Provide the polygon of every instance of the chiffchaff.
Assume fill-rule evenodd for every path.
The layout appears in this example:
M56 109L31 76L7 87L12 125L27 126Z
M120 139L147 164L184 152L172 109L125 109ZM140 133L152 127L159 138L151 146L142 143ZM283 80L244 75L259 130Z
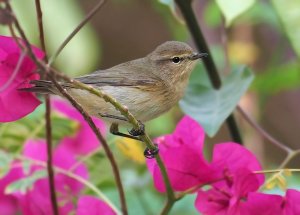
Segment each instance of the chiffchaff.
M157 117L170 109L181 99L188 83L189 77L196 63L197 59L207 56L207 53L195 53L191 47L185 43L174 41L168 41L158 46L155 50L145 57L123 63L107 69L97 71L88 75L82 76L75 79L83 83L93 86L110 95L123 105L140 121L145 122ZM120 134L117 129L118 124L123 124L127 121L114 106L93 94L85 90L78 89L70 83L60 83L74 99L79 102L88 113L92 115L103 119L112 123L111 130L113 134ZM27 91L42 93L51 93L61 95L51 82L42 80L33 81L35 87L27 89Z

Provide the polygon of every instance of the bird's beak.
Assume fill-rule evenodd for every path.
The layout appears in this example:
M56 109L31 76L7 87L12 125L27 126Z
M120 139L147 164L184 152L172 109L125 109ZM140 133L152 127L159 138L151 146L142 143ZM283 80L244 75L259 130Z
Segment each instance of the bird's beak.
M196 53L192 54L189 58L191 60L196 60L200 58L206 57L209 55L206 53Z

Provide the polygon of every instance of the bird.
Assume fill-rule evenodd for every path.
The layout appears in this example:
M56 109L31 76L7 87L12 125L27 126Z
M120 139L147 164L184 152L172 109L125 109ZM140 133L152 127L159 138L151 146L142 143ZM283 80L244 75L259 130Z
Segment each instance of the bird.
M119 64L110 68L96 71L90 74L74 78L76 80L100 90L116 99L119 103L127 107L128 109L141 123L140 129L133 129L127 134L119 132L118 125L128 125L127 121L112 104L108 103L101 98L85 90L77 88L71 83L60 82L61 86L91 115L102 119L107 122L111 123L110 130L112 134L135 139L144 131L144 123L157 117L171 109L183 96L189 80L190 75L199 59L207 56L207 53L196 53L187 43L176 41L167 41L158 46L150 53L144 57ZM35 80L31 82L34 86L30 88L26 88L25 91L47 94L54 94L62 96L51 81L43 80Z

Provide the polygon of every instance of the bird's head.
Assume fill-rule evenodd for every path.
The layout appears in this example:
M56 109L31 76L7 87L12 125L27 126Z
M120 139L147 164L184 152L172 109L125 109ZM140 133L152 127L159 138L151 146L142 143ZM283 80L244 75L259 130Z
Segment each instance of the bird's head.
M196 53L190 46L185 43L176 41L168 41L158 46L154 51L150 53L147 57L150 61L153 67L153 72L160 77L165 78L176 81L180 79L188 79L189 76L197 62L196 60L207 56L207 53Z

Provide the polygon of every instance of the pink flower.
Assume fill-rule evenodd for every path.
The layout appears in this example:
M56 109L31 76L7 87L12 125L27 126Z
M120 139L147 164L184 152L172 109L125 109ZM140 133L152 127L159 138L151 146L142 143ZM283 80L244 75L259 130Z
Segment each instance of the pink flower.
M32 60L29 57L25 56L18 71L12 79L11 78L21 56L21 51L15 41L12 37L0 36L0 102L0 122L8 122L17 120L25 116L33 111L41 102L31 93L18 91L17 88L22 88L29 87L29 81L38 79L39 75L35 72L36 66ZM36 47L32 46L33 51L37 58L41 59L44 55L44 53Z
M5 194L5 190L8 185L13 182L17 180L22 176L22 171L21 173L20 169L16 169L14 168L6 175L2 178L0 178L0 210L1 214L6 215L13 215L18 214L18 213L20 210L20 206L18 200L14 195L10 194Z
M246 215L258 214L271 215L279 215L283 214L283 200L282 196L277 195L267 194L255 192L256 193L249 193L247 197L247 199L244 199L243 210L244 211Z
M53 214L51 205L49 185L48 179L44 178L46 179L41 179L35 182L32 190L28 190L25 195L20 195L19 199L22 209L23 215L42 214ZM74 206L72 202L77 198L83 188L83 185L77 181L65 175L61 174L55 174L55 183L58 200L60 208L59 209L61 215L67 214L75 210ZM55 166L65 170L69 170L76 162L74 155L62 144L58 146L54 153L53 161ZM46 161L47 156L46 151L46 143L43 141L28 141L25 145L24 151L24 155L37 160ZM84 178L88 178L88 173L86 168L81 164L75 168L72 172ZM35 166L30 167L32 172L37 171L43 167L33 165Z
M183 191L201 184L227 178L227 183L239 168L244 168L250 171L261 170L261 166L253 154L243 147L234 143L227 143L217 144L214 149L213 156L213 160L210 164L203 156L204 132L197 122L186 115L178 124L173 134L164 136L156 139L155 141L159 144L159 153L166 167L172 186L175 191ZM164 182L158 166L155 160L147 160L148 168L153 176L154 184L157 190L161 192L165 192ZM259 183L263 183L264 177L262 175L257 176ZM221 186L226 181L224 181L217 183Z
M300 214L300 192L296 190L290 189L288 191L287 189L285 196L274 195L270 194L258 193L249 193L247 199L244 199L244 210L246 215L248 214L250 215L254 214L275 215L296 215Z
M79 130L78 131L75 136L67 137L64 138L62 142L65 146L66 147L74 153L83 155L88 153L94 150L98 147L99 147L99 142L96 136L91 129L88 124L83 118L81 114L73 107L65 101L56 99L52 101L52 105L55 110L61 113L67 117L78 122L80 126ZM105 126L103 122L99 119L95 118L93 118L93 120L96 125L100 130L103 133L105 133Z
M159 153L166 167L172 186L175 191L183 191L195 186L209 181L213 179L214 172L207 162L204 158L202 153L204 140L204 130L193 120L186 115L178 124L173 134L167 135L156 139L155 142L158 143ZM165 188L162 176L159 168L155 160L156 159L147 159L147 165L153 177L156 189L161 192L165 192Z
M224 177L228 179L234 175L236 171L242 168L252 171L257 171L262 169L261 165L254 155L248 150L244 147L238 144L230 142L225 143L220 143L215 145L213 151L213 158L211 164L214 168L214 169L218 169L217 174L218 172L218 178ZM255 175L261 185L264 181L264 175L262 174Z
M116 213L106 204L102 201L94 197L90 196L81 196L78 202L77 208L76 215L115 215Z
M288 189L290 190L287 190L285 198L283 198L283 207L284 215L295 215L300 214L300 192L296 190L292 189Z
M206 191L199 190L195 204L197 209L204 214L210 215L217 214L222 215L231 214L229 215L246 214L247 210L245 209L244 202L250 192L255 192L259 188L260 184L259 179L250 171L245 168L240 169L235 171L235 173L229 178L227 178L223 181L212 184L212 188Z

